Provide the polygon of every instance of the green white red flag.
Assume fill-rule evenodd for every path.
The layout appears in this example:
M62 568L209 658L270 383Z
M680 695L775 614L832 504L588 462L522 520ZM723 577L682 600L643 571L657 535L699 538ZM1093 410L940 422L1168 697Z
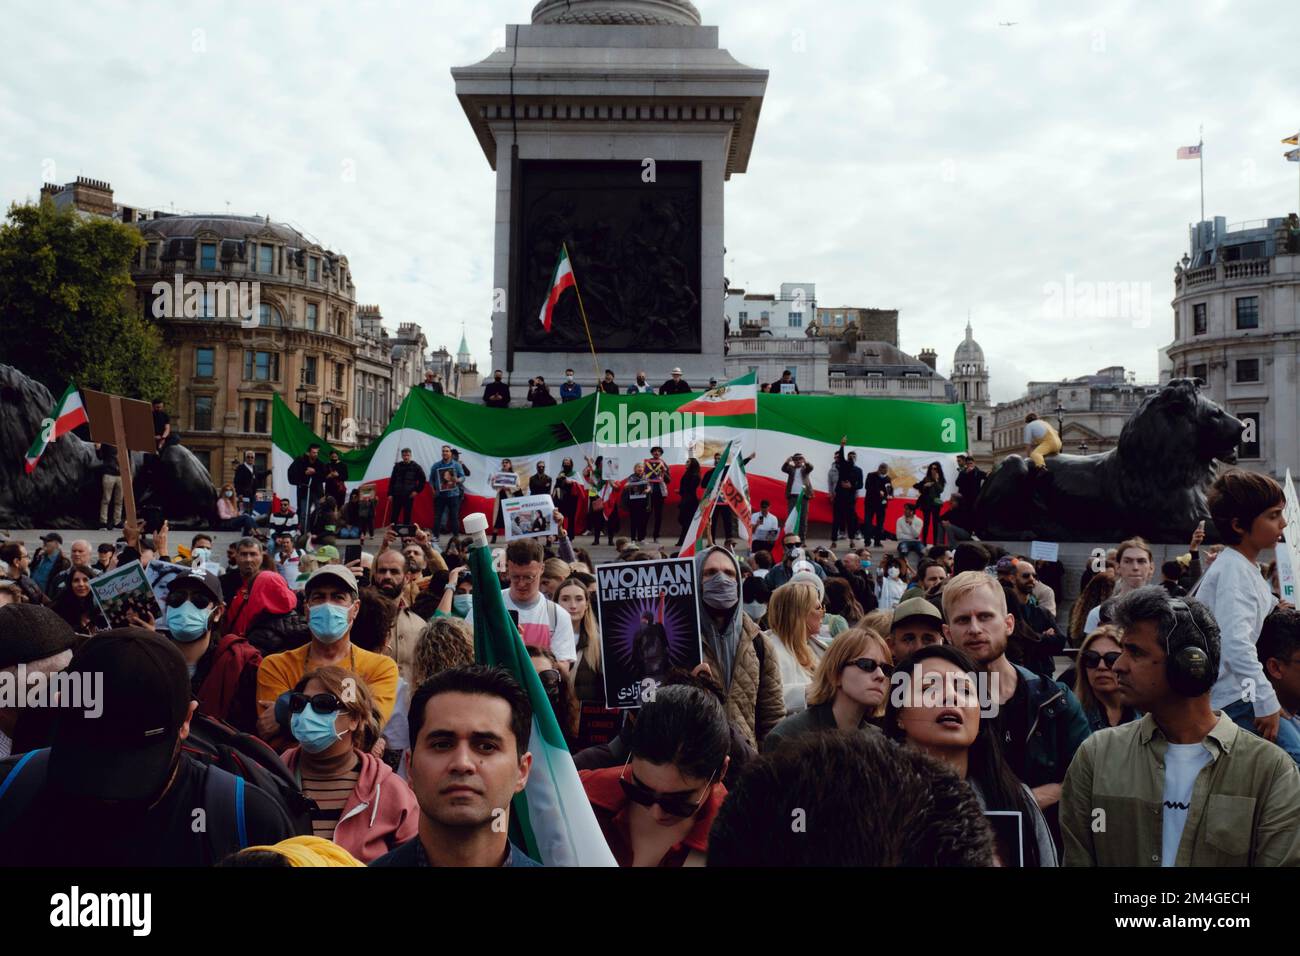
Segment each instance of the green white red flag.
M48 417L42 421L40 431L26 455L25 468L27 474L31 474L35 469L47 445L81 425L87 423L88 419L78 391L73 383L69 383L67 388Z
M567 248L562 245L559 256L553 274L547 297L542 306L539 316L539 321L547 333L551 331L554 310L561 296L565 290L576 287L576 281L567 252Z
M677 411L716 416L749 415L757 415L757 372L751 372L746 375L717 386L681 406Z

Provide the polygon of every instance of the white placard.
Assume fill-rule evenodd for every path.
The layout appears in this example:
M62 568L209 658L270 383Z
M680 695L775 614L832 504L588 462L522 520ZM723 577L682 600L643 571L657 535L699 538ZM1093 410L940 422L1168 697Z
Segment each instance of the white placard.
M1051 562L1058 561L1059 545L1055 542L1031 541L1030 550L1030 556L1031 560L1041 560Z
M503 499L501 504L504 515L504 522L507 541L525 538L546 536L558 533L554 521L555 502L549 495L532 495L523 497Z

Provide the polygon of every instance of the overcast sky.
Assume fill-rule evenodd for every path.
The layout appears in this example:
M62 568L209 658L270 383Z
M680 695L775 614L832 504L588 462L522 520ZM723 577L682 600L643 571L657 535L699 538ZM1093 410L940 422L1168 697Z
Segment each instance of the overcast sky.
M1172 271L1200 209L1196 161L1175 161L1177 147L1195 143L1204 123L1206 214L1236 222L1284 215L1297 208L1297 165L1284 162L1279 141L1300 127L1295 75L1300 26L1292 1L1090 2L1084 12L1062 3L696 0L707 24L719 26L721 44L743 63L771 71L748 174L733 177L726 192L727 275L750 291L775 291L781 281L815 282L819 304L898 308L904 350L936 349L946 374L969 313L991 368L994 399L1018 397L1027 380L1076 376L1119 363L1154 381L1158 349L1172 338ZM0 68L0 198L36 199L42 181L88 176L111 181L118 202L170 210L268 214L350 257L359 302L380 304L389 325L418 320L434 346L457 347L462 321L480 367L489 363L494 177L455 98L449 68L479 60L504 43L504 24L528 21L533 0L343 3L5 2L6 57Z

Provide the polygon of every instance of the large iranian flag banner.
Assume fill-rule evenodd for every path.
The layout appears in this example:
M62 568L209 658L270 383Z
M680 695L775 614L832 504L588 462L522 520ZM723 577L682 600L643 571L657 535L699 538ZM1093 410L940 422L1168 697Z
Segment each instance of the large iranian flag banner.
M743 455L752 504L767 498L779 519L785 519L787 477L781 468L790 455L801 452L813 466L809 521L828 523L832 516L827 474L842 436L865 476L885 463L896 495L886 518L890 528L931 462L938 462L947 480L945 497L955 489L955 455L968 450L964 406L869 398L757 394L756 412L724 404L714 415L700 393L670 396L593 394L554 407L495 409L416 389L410 391L380 439L365 449L339 451L351 474L350 489L369 482L378 489L377 523L386 519L387 480L402 448L411 447L414 459L428 471L445 443L460 451L460 461L469 468L467 512L480 511L492 517L496 494L494 482L506 458L524 490L539 461L554 479L569 458L579 482L588 456L603 457L603 477L620 481L658 445L671 473L666 513L675 517L679 479L689 458L697 459L706 475L733 439ZM327 455L331 447L310 432L278 396L273 409L273 488L293 501L293 489L287 479L289 464L315 440ZM433 519L431 491L427 487L416 502L415 522L428 527Z

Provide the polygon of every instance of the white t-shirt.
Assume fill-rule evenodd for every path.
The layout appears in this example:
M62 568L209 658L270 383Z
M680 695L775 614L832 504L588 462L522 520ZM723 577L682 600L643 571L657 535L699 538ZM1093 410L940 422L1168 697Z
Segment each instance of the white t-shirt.
M898 541L918 541L925 524L920 517L914 515L910 523L905 516L896 519L895 536Z
M1026 424L1024 428L1024 440L1026 445L1035 445L1042 441L1046 436L1050 428L1049 424L1045 421L1041 419L1037 419Z
M774 514L770 512L765 516L760 511L752 516L752 525L755 538L764 541L775 541L780 531L780 526Z
M276 551L274 558L278 571L288 584L291 590L297 588L299 574L300 552L294 550L287 558Z
M518 612L520 630L524 643L550 649L558 661L576 662L576 641L569 613L539 593L529 606L516 603L507 588L502 594L506 608ZM472 629L474 621L472 609L465 619Z
M1175 866L1179 846L1185 825L1195 780L1202 768L1211 761L1211 753L1202 742L1192 744L1168 744L1165 760L1162 826L1162 868Z

